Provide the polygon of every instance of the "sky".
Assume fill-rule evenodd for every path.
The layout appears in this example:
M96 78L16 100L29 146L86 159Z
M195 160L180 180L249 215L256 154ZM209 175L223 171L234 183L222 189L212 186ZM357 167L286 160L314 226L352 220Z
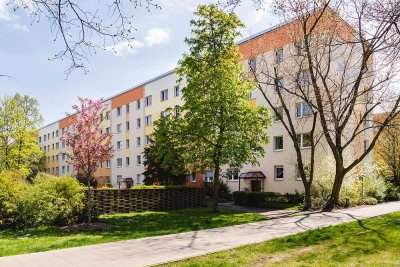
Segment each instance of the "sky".
M207 1L181 0L157 0L162 8L149 12L144 9L137 9L134 13L135 40L131 44L133 48L129 47L125 41L117 44L112 49L100 50L88 56L89 61L86 65L89 71L86 75L83 71L76 70L67 76L65 72L70 63L66 60L48 60L63 48L60 42L54 41L55 37L47 20L43 19L39 22L33 21L29 14L22 12L13 12L7 4L8 0L0 0L0 74L7 74L13 78L0 77L0 98L17 93L26 94L38 100L40 105L40 110L44 119L43 125L51 123L64 117L66 112L72 112L71 106L77 103L78 96L96 99L110 97L154 77L173 69L187 48L184 42L184 38L190 36L190 21L197 6ZM235 12L246 26L242 31L243 38L275 25L280 22L268 8L257 10L250 1L243 1L242 5L236 8ZM90 1L90 4L97 5L104 1Z

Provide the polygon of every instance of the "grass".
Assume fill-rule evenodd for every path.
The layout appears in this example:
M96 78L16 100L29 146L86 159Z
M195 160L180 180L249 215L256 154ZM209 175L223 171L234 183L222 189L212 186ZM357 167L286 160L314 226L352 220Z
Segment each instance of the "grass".
M179 262L169 264L168 266L261 266L400 266L400 212L395 212L381 217L343 224L302 233L257 244L247 245L234 249L194 258Z
M209 207L200 208L175 210L164 212L147 212L122 214L104 215L100 217L101 222L114 226L109 230L86 230L75 232L66 232L59 228L54 226L42 227L23 231L9 230L4 230L0 231L0 256L4 256L35 252L102 243L153 236L171 234L196 230L213 228L246 223L264 220L265 216L255 214L223 209L217 214L212 213Z

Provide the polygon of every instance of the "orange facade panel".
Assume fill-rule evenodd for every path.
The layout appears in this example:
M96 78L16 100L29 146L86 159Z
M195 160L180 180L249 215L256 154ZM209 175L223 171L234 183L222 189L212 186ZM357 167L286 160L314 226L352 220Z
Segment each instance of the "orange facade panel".
M112 99L112 109L114 109L132 102L140 99L144 97L144 86L140 86L128 91L113 98Z
M71 125L72 125L76 118L76 114L72 114L74 115L71 115L63 119L59 122L59 129L64 129L62 128L69 127Z

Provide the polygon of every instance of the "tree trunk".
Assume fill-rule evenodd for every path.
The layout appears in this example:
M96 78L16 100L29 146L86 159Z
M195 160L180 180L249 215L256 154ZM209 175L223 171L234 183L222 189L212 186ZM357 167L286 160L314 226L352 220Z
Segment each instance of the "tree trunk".
M331 195L326 205L323 210L326 211L331 212L335 207L339 205L339 198L340 192L344 178L344 167L339 165L337 161L336 162L336 170L334 184L332 190Z
M88 178L87 177L88 193L88 206L87 204L88 210L88 224L91 224L91 207L92 209L91 200L91 191L90 180L92 179Z
M213 207L212 211L216 213L220 212L219 211L218 207L219 197L219 181L220 169L220 165L219 160L217 160L214 165L214 178L213 185L214 183L213 190Z
M305 200L303 210L306 211L311 210L312 206L311 195L311 186L312 185L309 184L305 185L305 191L304 202Z

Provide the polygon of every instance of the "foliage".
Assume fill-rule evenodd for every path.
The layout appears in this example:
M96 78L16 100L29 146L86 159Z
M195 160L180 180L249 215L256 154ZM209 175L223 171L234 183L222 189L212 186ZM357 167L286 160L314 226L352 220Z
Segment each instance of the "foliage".
M171 263L164 265L177 267L192 266L218 266L222 267L257 266L372 266L397 266L399 261L400 239L400 211L375 218L357 221L291 235L256 244L245 245L237 248ZM301 216L298 223L301 224Z
M75 232L66 232L58 227L48 226L31 229L23 231L7 230L0 231L0 257L3 256L50 250L70 247L74 247L133 239L179 233L227 226L260 221L266 219L263 215L238 211L223 209L217 214L211 213L208 207L196 208L175 210L160 212L138 212L122 214L112 214L99 216L100 221L111 226L108 230L83 230Z
M389 183L384 178L380 176L380 170L377 165L366 164L361 166L358 172L355 171L347 174L343 182L338 204L342 207L348 207L363 204L376 204L382 202L386 199L386 195L388 191ZM319 209L324 207L329 199L332 190L335 172L334 169L334 162L328 157L324 159L316 170L316 174L314 183L311 192L314 209ZM361 173L363 177L363 184L360 178Z
M82 188L75 178L65 177L56 177L45 174L39 174L36 178L33 184L28 184L21 175L13 173L2 173L0 176L1 187L0 200L0 227L24 228L42 225L64 225L76 222L83 209L83 195Z
M23 194L26 184L23 177L20 173L10 172L1 172L0 175L0 228L9 227L15 223L15 219L18 213L18 199L21 194Z
M181 145L180 126L182 122L182 118L173 116L171 108L165 111L169 114L162 117L154 123L154 131L151 136L152 140L151 145L145 148L144 153L144 158L145 172L143 173L145 177L144 182L146 185L150 185L154 183L158 183L167 185L170 184L177 184L175 185L184 184L187 172L184 160L182 156L184 153L184 147Z
M219 188L218 186L219 196L220 200L230 200L230 189L227 183L222 180L219 180ZM211 197L213 196L214 192L214 184L209 182L203 182L203 188L204 186L206 196Z
M288 193L284 195L276 192L255 192L237 191L232 194L236 205L242 205L252 207L273 207L277 203L289 203L298 204L302 202L304 198L297 194L290 194Z
M397 185L390 182L387 182L387 186L385 194L385 201L393 201L400 200L400 187Z
M26 95L21 97L18 93L11 97L7 96L0 100L0 171L12 171L16 170L25 176L32 173L31 166L37 164L42 159L43 153L37 144L37 128L42 120L39 110L37 100Z
M88 223L91 223L91 201L90 186L93 179L93 175L96 171L101 163L111 159L113 155L113 147L111 143L111 133L103 132L102 121L103 114L107 108L102 99L96 101L88 99L79 98L80 105L75 105L72 107L76 112L76 113L72 126L72 130L66 130L61 139L67 146L67 151L63 153L67 156L68 163L72 165L78 176L82 176L84 178L89 190L88 205Z
M137 186L133 186L129 189L135 190L146 189L190 189L189 187L181 185L135 185Z
M239 31L244 25L234 13L226 13L213 4L199 6L195 13L196 19L191 20L191 37L185 40L189 47L189 53L184 55L178 66L177 71L181 81L186 81L186 85L182 90L183 99L185 102L182 108L184 117L182 142L185 146L185 159L192 169L214 168L214 200L213 209L217 211L218 191L220 166L225 165L239 168L246 163L257 163L257 157L265 155L263 145L268 142L267 127L271 124L266 107L254 107L249 100L249 94L256 89L256 84L245 74L243 65L239 63L240 55L234 41L240 35Z
M384 129L380 137L377 141L376 145L374 149L374 160L378 163L383 165L382 174L388 177L393 177L393 182L400 184L400 115L393 120L393 122L385 129ZM378 120L383 118L381 118L380 114L376 116Z

